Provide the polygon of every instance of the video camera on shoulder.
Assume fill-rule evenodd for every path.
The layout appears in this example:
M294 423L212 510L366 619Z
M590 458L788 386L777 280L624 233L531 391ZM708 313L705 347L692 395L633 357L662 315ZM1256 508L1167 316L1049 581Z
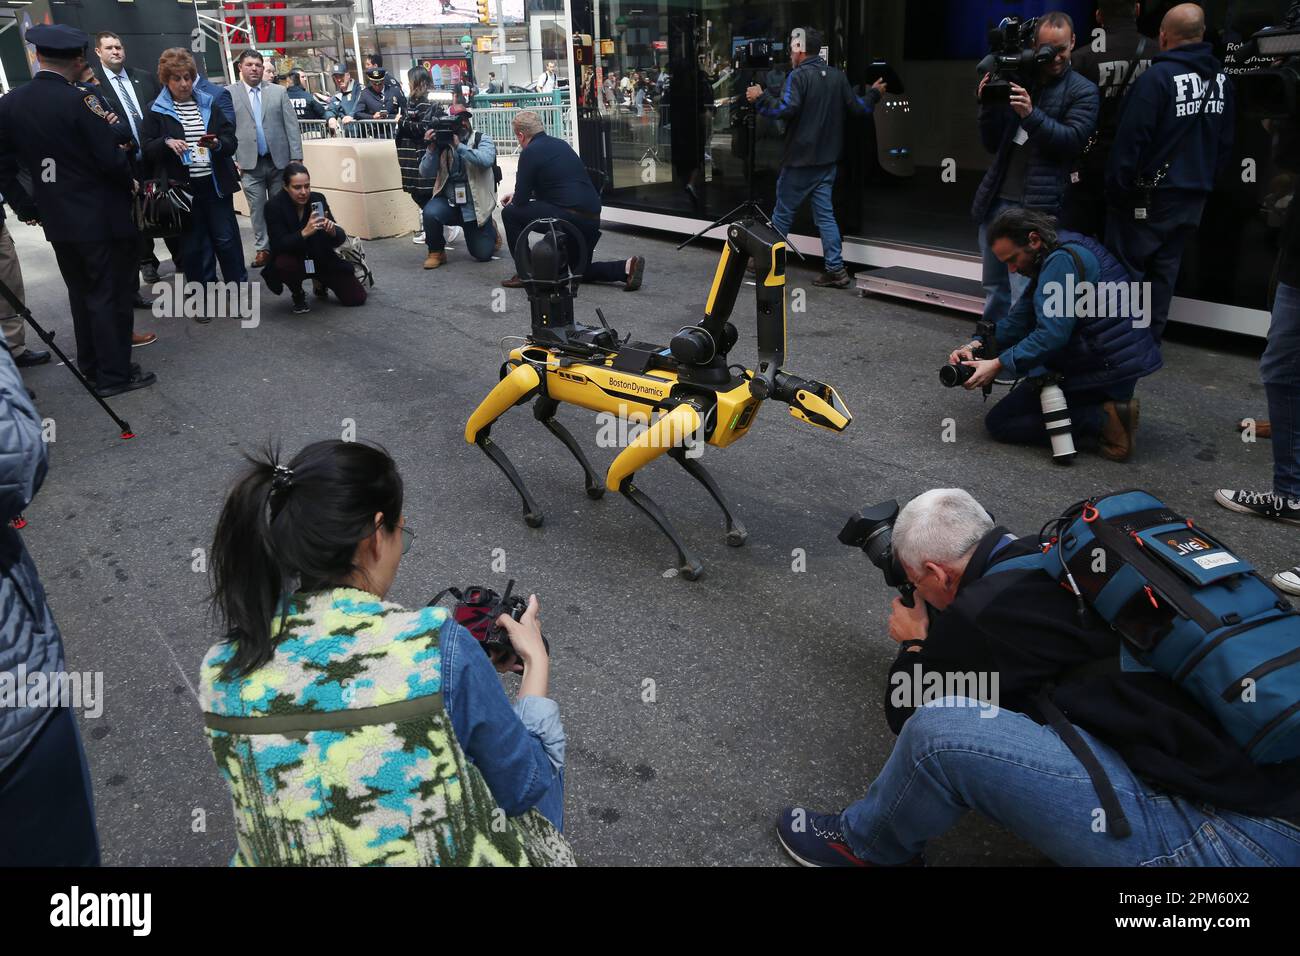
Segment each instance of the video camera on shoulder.
M454 95L448 91L430 91L424 103L412 104L402 121L398 132L399 138L422 141L429 130L435 131L434 144L437 150L441 151L451 146L453 137L463 130L464 119L462 115L450 115L449 110L454 101Z
M1009 101L1012 83L1025 87L1029 86L1040 67L1051 62L1056 54L1050 45L1035 46L1038 26L1038 17L1022 21L1016 17L1006 17L989 33L990 53L976 66L979 75L989 74L989 80L978 98L981 104L1005 103Z
M1256 118L1300 123L1300 0L1296 0L1290 7L1281 25L1268 27L1254 34L1237 58L1239 64L1250 65L1253 61L1271 64L1267 67L1233 77L1238 96L1247 115Z

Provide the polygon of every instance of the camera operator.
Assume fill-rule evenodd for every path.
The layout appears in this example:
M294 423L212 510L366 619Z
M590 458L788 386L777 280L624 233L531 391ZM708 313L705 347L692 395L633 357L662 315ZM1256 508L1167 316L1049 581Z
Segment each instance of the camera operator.
M1273 481L1270 489L1251 491L1223 489L1216 491L1216 500L1227 509L1300 525L1300 209L1293 197L1281 231L1276 289L1266 347L1259 367L1268 402L1273 450ZM1273 152L1275 162L1283 168L1300 174L1300 119L1270 120L1274 135ZM1273 583L1286 592L1300 595L1300 566L1274 576Z
M894 599L888 636L901 645L887 684L885 714L899 740L865 796L838 814L788 807L777 821L778 837L796 860L810 866L904 865L919 862L926 847L972 809L1006 828L1060 865L1140 865L1205 866L1300 865L1300 761L1257 765L1191 696L1155 671L1121 671L1118 662L1120 637L1096 616L1080 617L1073 596L1041 570L988 571L999 561L1038 550L1037 536L1015 539L964 489L934 489L904 506L891 532L893 553L921 598L913 609ZM917 698L924 688L955 686L951 675L986 675L981 691Z
M355 121L360 98L362 92L346 64L339 63L333 68L332 77L336 92L330 99L325 111L328 128L337 135L340 131L347 135L357 135L355 131L346 128Z
M1011 272L1028 278L1031 287L996 324L997 357L975 357L983 342L976 340L952 352L948 361L972 366L976 371L964 384L967 389L982 388L1001 375L1036 377L1046 372L1061 377L1076 440L1099 440L1099 454L1112 461L1126 461L1131 456L1138 422L1138 401L1133 395L1137 380L1160 369L1163 360L1148 328L1134 322L1132 315L1107 315L1108 308L1079 308L1071 295L1092 286L1095 304L1100 305L1099 283L1127 280L1127 273L1098 241L1073 233L1058 233L1054 219L1040 211L1014 208L1004 210L987 229L989 252ZM1045 442L1048 438L1038 391L1021 383L986 415L986 427L994 440L1011 443Z
M1199 4L1186 3L1173 7L1162 20L1159 37L1160 53L1135 84L1124 102L1106 173L1108 205L1106 244L1137 280L1151 283L1150 321L1155 341L1161 343L1185 245L1199 225L1206 201L1231 159L1234 134L1234 91L1209 43L1204 41L1205 15Z
M864 98L857 96L843 72L827 64L820 52L825 41L820 31L810 27L800 27L791 32L790 44L792 69L786 78L779 97L755 83L746 89L746 98L763 117L786 122L786 145L776 188L776 202L771 222L782 235L788 234L798 208L809 198L823 247L824 273L812 281L819 287L847 288L852 280L843 264L841 235L835 219L832 194L844 141L844 114L846 110L859 118L869 116L887 88L883 80L876 80Z
M433 181L432 196L424 205L423 218L425 241L428 251L423 268L429 270L438 268L446 263L444 227L463 226L465 246L472 257L481 262L490 260L501 241L492 215L497 205L495 176L496 146L490 136L472 130L470 111L456 104L449 113L460 122L448 145L438 143L438 129L428 129L423 137L427 145L418 170L420 178Z
M1101 98L1098 125L1070 175L1060 218L1062 227L1104 240L1106 208L1104 184L1107 159L1114 144L1120 106L1136 78L1150 66L1152 56L1157 52L1155 42L1138 31L1137 23L1142 5L1131 0L1100 0L1095 18L1103 33L1104 49L1095 52L1088 44L1075 50L1072 56L1073 68L1098 86Z
M1101 99L1096 85L1072 69L1070 57L1075 45L1073 21L1066 13L1051 12L1038 19L1034 43L1036 48L1050 47L1055 56L1048 62L1035 67L1036 75L1028 88L1012 81L1007 102L983 102L985 89L994 75L988 72L979 83L976 96L980 97L979 130L982 143L995 157L977 192L971 212L979 227L979 244L983 254L982 284L986 293L984 320L995 321L1006 314L1014 298L1024 292L1025 282L1013 278L1004 264L991 253L987 235L988 227L1004 209L1016 206L1040 210L1054 217L1059 211L1069 174L1096 128Z
M403 480L389 454L366 443L333 440L311 444L285 462L272 452L256 457L227 498L212 540L213 604L223 622L224 639L209 651L202 666L200 696L213 755L233 797L238 865L562 865L574 862L562 828L565 739L558 706L549 695L549 658L533 595L519 621L504 613L495 622L507 631L513 654L489 658L480 644L443 608L406 609L386 599L414 536L403 515ZM518 699L508 701L496 671L521 673ZM301 730L288 758L279 731ZM329 800L319 790L322 777L330 782Z

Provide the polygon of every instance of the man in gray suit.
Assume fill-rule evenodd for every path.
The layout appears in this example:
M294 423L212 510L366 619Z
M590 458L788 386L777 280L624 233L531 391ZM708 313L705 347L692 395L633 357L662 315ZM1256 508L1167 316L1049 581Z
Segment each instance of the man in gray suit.
M296 111L284 88L264 81L264 62L261 54L251 48L241 53L237 63L240 79L230 90L236 117L237 148L235 162L242 176L241 183L248 201L254 228L256 253L252 266L258 268L264 266L270 257L265 217L265 203L281 190L283 171L290 161L301 161L303 153Z

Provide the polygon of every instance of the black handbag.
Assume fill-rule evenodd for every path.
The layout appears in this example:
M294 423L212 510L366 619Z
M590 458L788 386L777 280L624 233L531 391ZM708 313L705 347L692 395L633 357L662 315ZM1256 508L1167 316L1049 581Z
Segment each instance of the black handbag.
M133 198L133 219L140 233L147 238L171 238L181 235L185 230L187 217L191 209L193 197L178 184L164 176L141 181L138 190Z

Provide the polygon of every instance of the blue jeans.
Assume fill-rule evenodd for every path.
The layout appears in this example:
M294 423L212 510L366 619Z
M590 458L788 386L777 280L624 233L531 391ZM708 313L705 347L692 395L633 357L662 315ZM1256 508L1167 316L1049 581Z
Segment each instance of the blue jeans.
M217 281L216 267L219 260L223 281L245 282L248 276L231 196L218 197L210 176L192 180L191 188L194 196L189 224L184 237L184 272L187 280L204 283Z
M1279 282L1273 308L1266 349L1261 361L1260 370L1268 401L1274 457L1274 493L1290 498L1300 498L1300 288Z
M1096 830L1099 801L1087 772L1052 729L1014 711L990 709L966 698L948 698L917 709L905 724L887 763L864 797L843 811L840 821L848 843L859 857L880 864L903 864L923 852L927 842L944 834L969 810L975 810L1014 833L1059 864L1077 866L1300 866L1300 829L1280 820L1221 811L1151 789L1133 774L1115 751L1080 729L1105 770L1134 832L1123 839Z
M985 320L995 322L1007 315L1013 305L1028 287L1029 279L1021 274L1012 274L1004 263L995 256L989 247L988 240L989 228L999 213L1016 205L1009 200L997 198L993 202L978 229L978 242L982 257L982 285L986 294L983 316Z
M490 217L481 228L474 219L464 220L461 208L441 196L435 196L424 205L423 218L426 245L431 252L441 252L445 247L443 232L445 226L463 225L466 247L472 257L479 261L487 261L492 257L497 237L496 225Z
M1048 437L1044 423L1039 389L1028 383L1022 383L1003 398L986 414L985 423L990 436L997 442L1015 444L1047 444ZM1100 434L1104 421L1103 404L1108 401L1128 401L1135 392L1136 380L1103 388L1064 392L1071 419L1073 437L1082 444L1094 439Z
M782 167L776 186L776 200L772 221L778 231L784 235L789 233L796 212L806 198L811 197L812 213L822 242L825 271L833 273L843 270L841 235L835 219L832 198L833 188L837 173L837 164L820 166L802 167Z

